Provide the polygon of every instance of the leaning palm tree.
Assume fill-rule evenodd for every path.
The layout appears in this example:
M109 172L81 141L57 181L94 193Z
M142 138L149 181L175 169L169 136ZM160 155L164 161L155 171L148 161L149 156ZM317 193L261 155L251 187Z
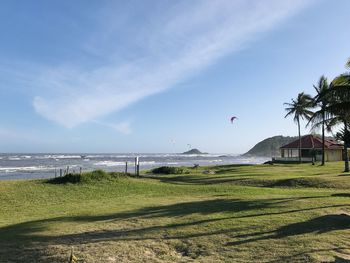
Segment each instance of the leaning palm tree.
M330 99L328 91L329 91L329 87L327 79L325 76L321 76L316 87L314 84L314 88L316 92L316 96L313 99L313 106L315 107L319 107L319 110L315 111L312 115L310 119L308 124L312 122L312 129L319 128L317 127L321 126L322 132L322 160L321 165L325 165L325 131L326 125L328 130L331 128L331 125L327 125L326 120L326 114L327 114L326 110L330 103Z
M299 143L299 161L301 164L301 140L300 123L300 119L304 119L309 120L312 114L312 110L308 110L312 107L312 99L310 95L304 94L304 92L298 94L297 99L293 99L292 98L291 103L285 103L283 104L287 107L284 109L288 112L285 116L285 118L291 115L294 115L293 121L297 123L298 127Z

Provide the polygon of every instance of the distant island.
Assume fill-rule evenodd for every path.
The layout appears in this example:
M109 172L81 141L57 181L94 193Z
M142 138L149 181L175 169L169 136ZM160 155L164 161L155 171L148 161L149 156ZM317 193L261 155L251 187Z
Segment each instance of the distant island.
M264 157L279 156L280 154L279 148L284 145L289 143L299 138L297 137L293 137L278 135L279 136L274 136L263 140L256 144L256 145L243 155L244 156L255 156Z
M202 152L197 149L193 148L195 149L192 149L188 151L181 153L184 154L208 154L203 152Z

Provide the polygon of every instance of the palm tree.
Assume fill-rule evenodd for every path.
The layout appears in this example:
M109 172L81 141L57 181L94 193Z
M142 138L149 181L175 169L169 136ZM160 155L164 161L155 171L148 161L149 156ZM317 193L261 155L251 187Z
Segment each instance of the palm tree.
M346 67L349 68L350 68L350 58L349 58L346 64Z
M296 100L294 99L290 100L293 102L289 103L285 103L283 104L287 107L284 109L288 112L285 116L285 118L291 115L294 115L293 121L297 123L298 127L299 143L299 161L301 164L301 142L300 123L300 119L305 119L309 120L312 114L313 113L309 110L312 106L312 99L310 95L304 94L304 92L300 93L299 93Z
M322 161L321 165L325 165L325 138L326 116L327 111L326 113L327 106L329 106L330 101L329 92L328 94L329 88L328 82L326 77L322 75L319 80L317 86L313 85L316 92L316 96L313 99L314 107L319 107L319 110L313 113L308 124L313 122L313 129L318 127L321 126L322 130ZM327 129L330 129L331 125L327 125Z
M345 165L344 171L349 173L349 164L348 147L350 147L350 142L348 133L350 129L350 74L342 74L334 79L330 84L329 93L332 98L330 105L326 109L329 114L335 116L339 120L340 120L343 125L344 135L344 167Z

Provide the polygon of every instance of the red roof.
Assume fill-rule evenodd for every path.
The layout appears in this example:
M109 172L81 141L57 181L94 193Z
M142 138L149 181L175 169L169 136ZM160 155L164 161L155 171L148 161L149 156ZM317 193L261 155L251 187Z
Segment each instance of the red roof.
M312 135L306 135L301 138L301 148L306 149L322 149L322 139L316 136ZM343 145L336 141L335 140L325 139L325 148L328 149L343 149ZM299 148L299 139L298 139L294 141L281 147L283 149L294 149Z

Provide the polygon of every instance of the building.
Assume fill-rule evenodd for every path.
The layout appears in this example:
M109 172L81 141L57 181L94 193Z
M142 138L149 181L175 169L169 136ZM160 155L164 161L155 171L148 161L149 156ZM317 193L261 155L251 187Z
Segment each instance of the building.
M322 139L317 136L313 135L306 135L301 138L301 154L302 162L312 162L313 158L316 161L322 161ZM281 162L299 162L299 139L282 146L280 149L281 157L274 158L274 161ZM336 141L329 139L325 139L325 161L343 161L343 145Z

